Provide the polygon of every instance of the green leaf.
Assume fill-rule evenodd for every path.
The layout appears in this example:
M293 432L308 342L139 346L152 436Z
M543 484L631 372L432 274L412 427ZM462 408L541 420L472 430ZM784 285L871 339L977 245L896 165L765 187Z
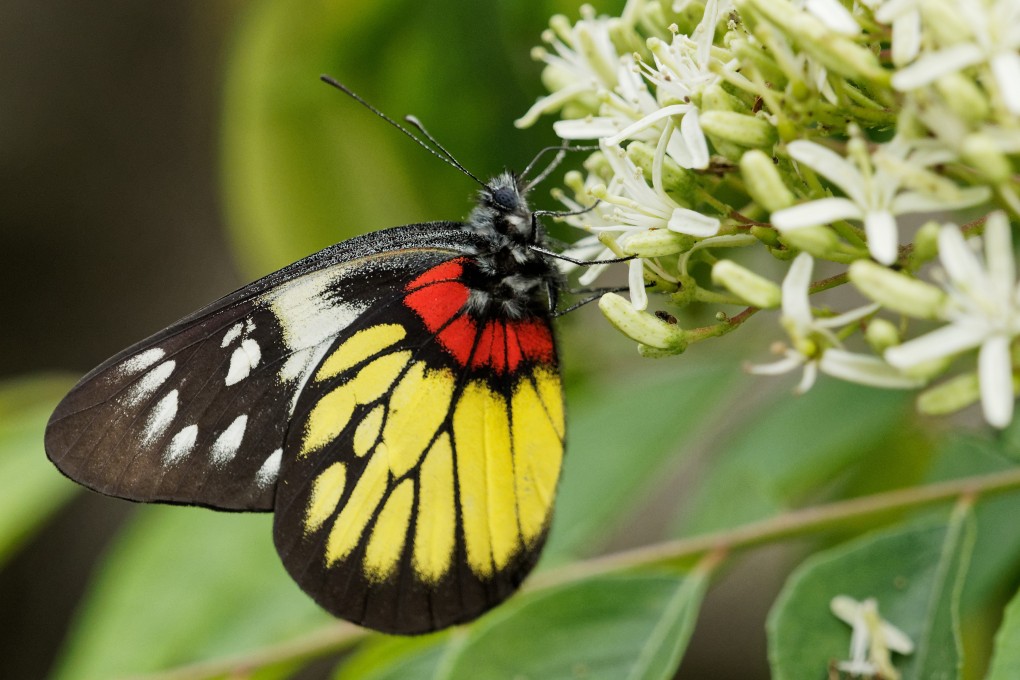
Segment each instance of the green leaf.
M1020 591L1011 600L1005 611L1002 623L995 637L995 647L989 672L985 680L1014 680L1020 676L1020 620Z
M973 547L974 521L969 506L956 509L948 522L926 522L869 535L810 557L792 574L773 607L768 620L769 654L775 680L826 679L830 661L849 659L850 627L830 612L830 601L837 595L847 595L859 601L875 597L881 617L907 634L916 646L913 655L892 657L904 680L925 680L957 677L962 663L958 607L964 578Z
M412 637L397 637L381 635L374 636L361 645L343 664L334 676L335 680L429 680L434 677L437 668L446 650L450 635L447 631L435 634Z
M699 365L681 362L665 375L661 372L629 374L626 384L614 384L612 389L589 385L568 393L568 416L567 451L551 534L543 556L543 568L565 561L570 557L595 554L616 529L627 521L639 502L665 477L676 471L692 448L683 443L697 440L706 427L716 426L719 412L730 403L737 389L747 379L727 364Z
M47 459L43 447L44 430L49 417L59 400L74 383L71 379L55 376L37 376L0 382L0 565L4 562L20 545L80 488L62 476Z
M232 655L306 631L330 619L303 594L284 571L273 547L270 516L214 512L199 508L143 506L109 551L76 622L55 677L76 679L107 678L153 671L216 657Z
M662 575L609 576L589 579L547 591L515 598L474 625L456 645L436 677L445 680L485 678L566 678L648 680L673 677L689 640L707 583L708 574L693 572L685 577Z
M917 441L905 451L892 451L891 441L903 436L903 426L910 408L909 395L893 391L872 389L837 381L826 381L815 386L809 394L799 398L787 395L769 401L743 424L735 422L730 430L735 433L733 440L714 447L719 451L683 513L677 532L688 535L718 530L773 515L798 506L808 497L817 497L819 490L828 488L870 455L880 455L883 461L901 454L917 456ZM904 484L902 477L886 483Z

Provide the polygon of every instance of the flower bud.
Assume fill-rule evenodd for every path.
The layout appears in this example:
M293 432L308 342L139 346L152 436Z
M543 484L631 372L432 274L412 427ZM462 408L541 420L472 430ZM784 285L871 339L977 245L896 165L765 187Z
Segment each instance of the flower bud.
M968 373L954 377L924 391L918 396L917 407L919 412L929 415L943 415L956 412L976 402L980 397L980 390L978 377L976 373Z
M714 283L722 286L746 302L750 305L761 308L774 308L780 305L782 297L780 287L771 281L737 264L731 260L723 259L716 262L712 269L712 279Z
M744 147L761 148L771 148L777 140L777 134L775 128L767 121L759 117L728 111L703 111L699 118L700 125L706 134Z
M901 340L899 332L895 324L885 319L877 318L870 321L867 326L865 333L865 337L870 346L874 349L876 353L881 354L890 347L900 344Z
M915 318L938 319L946 300L946 294L935 286L910 277L869 260L856 260L849 268L849 278L862 294L887 308Z
M781 241L792 247L820 258L827 258L834 252L838 251L840 246L839 238L830 228L822 226L811 226L781 231Z
M653 348L681 352L686 346L685 332L679 326L668 323L647 312L636 310L625 298L613 293L606 293L599 301L599 308L612 325L633 340Z
M622 245L625 254L637 256L643 258L652 258L688 251L694 243L694 238L688 235L679 233L666 229L649 229L629 237Z
M972 165L993 184L1000 184L1007 181L1012 173L1011 164L992 139L978 132L967 136L963 142L961 150L961 154L965 160Z
M664 156L662 166L662 184L667 194L683 206L689 207L695 204L698 187L697 177L694 172L683 168L668 156ZM627 145L626 152L629 159L644 172L645 177L649 178L653 177L653 164L655 152L654 148L642 142L636 141Z
M935 82L935 86L949 108L963 120L972 123L979 123L985 120L989 114L989 103L985 95L972 79L954 71L941 77Z
M740 167L745 186L750 196L760 205L770 213L790 206L794 203L794 197L783 181L771 157L759 149L753 149L744 153L740 160Z

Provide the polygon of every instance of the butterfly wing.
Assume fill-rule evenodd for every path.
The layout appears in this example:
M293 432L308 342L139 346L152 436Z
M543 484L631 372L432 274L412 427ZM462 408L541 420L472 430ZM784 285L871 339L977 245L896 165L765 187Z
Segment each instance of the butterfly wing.
M471 263L455 260L431 268L393 289L376 314L361 316L338 336L302 389L287 440L275 506L274 541L287 569L306 592L333 614L386 633L422 633L472 619L509 596L536 562L547 532L563 453L563 399L548 315L510 320L471 314L463 278Z
M97 491L127 499L201 505L230 510L271 510L291 416L308 377L338 335L375 305L384 290L361 285L367 271L414 271L461 254L466 236L458 224L434 223L386 230L340 243L249 285L117 355L84 377L58 406L48 424L45 441L48 456L65 475Z

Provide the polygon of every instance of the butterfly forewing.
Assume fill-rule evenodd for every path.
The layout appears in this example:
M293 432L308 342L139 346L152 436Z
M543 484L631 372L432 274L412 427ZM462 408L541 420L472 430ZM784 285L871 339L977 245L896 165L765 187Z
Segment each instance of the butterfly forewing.
M347 327L332 345L300 394L286 446L277 499L274 536L289 573L324 607L339 616L388 633L421 633L471 619L511 595L536 560L548 528L563 451L563 406L548 317L509 319L476 317L463 310L468 289L459 281L469 263L456 259L424 271L392 290L392 298Z
M374 304L381 290L360 285L366 271L422 267L454 257L463 241L462 233L442 223L390 230L334 246L244 288L112 358L82 379L56 409L45 432L47 453L60 470L73 479L103 493L129 499L203 505L223 509L271 510L290 417L308 376L339 333Z

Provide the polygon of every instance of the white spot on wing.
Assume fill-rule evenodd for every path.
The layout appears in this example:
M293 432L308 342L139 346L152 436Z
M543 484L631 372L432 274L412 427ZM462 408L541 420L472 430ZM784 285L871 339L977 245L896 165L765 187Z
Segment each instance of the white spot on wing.
M124 361L118 369L121 375L125 376L137 373L148 368L164 357L165 351L160 348L150 348Z
M125 394L124 401L129 406L137 406L159 388L169 377L177 364L174 360L169 360L158 365L135 382Z
M221 348L225 348L239 337L242 331L243 324L239 321L229 329L224 336L221 343Z
M284 364L280 372L280 378L285 383L295 381L296 383L291 399L288 414L292 415L299 397L314 369L319 364L331 345L330 341L326 341L317 346L304 349L291 355Z
M219 436L214 443L211 450L212 463L216 465L221 465L231 460L236 454L241 444L245 431L248 418L247 414L242 414L235 419Z
M256 480L258 486L265 488L272 484L276 480L278 475L282 457L282 448L278 448L267 458L257 473Z
M173 464L183 457L190 453L193 449L197 438L198 428L197 424L192 424L179 431L170 441L164 453L164 462L167 466Z
M178 407L178 390L174 389L163 397L152 410L141 434L141 446L149 446L157 439L162 436L173 420L176 415Z
M248 377L252 368L257 366L261 359L261 349L255 340L247 338L232 352L228 373L225 380L226 386L231 386Z
M365 307L330 299L327 293L330 282L335 278L327 272L318 272L300 278L283 285L267 294L265 299L282 326L284 341L290 350L299 350L317 345L334 336L359 316Z

